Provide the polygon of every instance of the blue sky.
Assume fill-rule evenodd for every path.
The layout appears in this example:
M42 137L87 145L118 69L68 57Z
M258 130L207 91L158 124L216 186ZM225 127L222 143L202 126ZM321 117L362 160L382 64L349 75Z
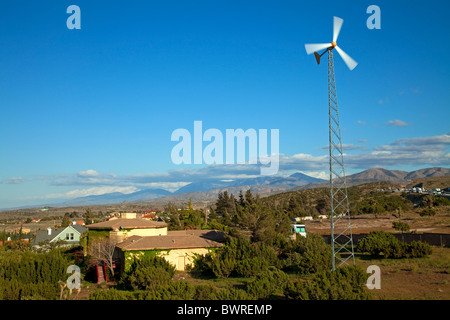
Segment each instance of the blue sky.
M220 179L254 174L245 166L174 165L171 159L171 151L176 143L169 140L174 129L185 128L192 132L194 121L202 121L204 130L214 127L225 133L225 129L279 129L280 175L298 171L321 177L327 173L328 115L327 64L316 65L313 55L306 55L304 43L331 42L333 15L345 19L337 44L360 64L351 72L340 57L335 53L335 68L343 143L346 148L347 174L375 167L408 171L433 166L450 167L449 145L450 141L450 76L448 29L448 1L183 1L42 1L18 1L1 3L0 15L0 208L56 201L72 197L116 191L129 192L157 186L172 190L187 183L201 179ZM73 3L81 8L81 30L68 30L66 8ZM368 5L377 4L381 10L381 30L369 30L366 25Z

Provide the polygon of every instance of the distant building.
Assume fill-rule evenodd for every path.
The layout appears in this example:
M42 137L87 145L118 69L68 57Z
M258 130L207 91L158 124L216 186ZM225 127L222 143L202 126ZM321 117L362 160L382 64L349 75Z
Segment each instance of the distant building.
M78 224L73 224L66 227L61 227L54 230L50 227L43 231L38 231L35 238L33 242L33 246L37 247L41 247L45 243L56 243L59 241L64 241L64 245L79 245L81 237L87 230L86 228Z
M31 229L30 228L22 227L16 227L15 229L14 227L14 232L22 232L22 234L27 234L31 232Z
M292 235L291 239L295 239L297 234L301 236L306 237L307 236L306 229L305 225L303 224L291 224L291 231Z

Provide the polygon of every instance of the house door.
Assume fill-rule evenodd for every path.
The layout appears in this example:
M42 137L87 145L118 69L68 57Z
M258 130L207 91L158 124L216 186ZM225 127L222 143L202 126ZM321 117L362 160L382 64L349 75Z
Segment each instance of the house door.
M185 256L179 256L178 259L177 270L182 271L186 270L185 269Z

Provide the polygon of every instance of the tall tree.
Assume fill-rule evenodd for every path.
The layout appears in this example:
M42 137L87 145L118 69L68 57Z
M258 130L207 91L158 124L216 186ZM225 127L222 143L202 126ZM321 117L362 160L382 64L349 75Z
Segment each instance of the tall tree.
M171 202L169 202L165 208L164 211L169 219L170 219L170 226L169 226L171 230L182 230L184 227L182 220L180 216L180 213L177 207Z
M235 198L233 194L229 195L228 191L224 190L226 191L219 193L218 198L216 202L216 210L215 210L217 215L222 216L223 221L230 223L236 213L236 202Z
M63 217L61 226L64 227L65 227L69 226L70 222L69 216L67 215L63 216Z
M84 216L83 214L85 224L88 225L93 223L94 216L92 210L89 208L88 207L85 211Z

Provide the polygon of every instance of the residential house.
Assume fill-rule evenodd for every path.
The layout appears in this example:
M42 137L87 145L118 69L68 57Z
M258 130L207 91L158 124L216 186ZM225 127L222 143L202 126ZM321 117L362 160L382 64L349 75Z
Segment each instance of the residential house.
M125 269L129 265L136 256L142 255L146 252L154 252L155 254L164 258L170 263L175 266L176 270L185 271L187 266L192 264L196 255L204 255L210 252L211 249L223 246L224 237L224 233L216 230L183 230L181 231L169 231L167 235L157 236L133 236L129 237L122 242L117 244L119 258Z
M167 230L168 224L162 221L153 221L136 217L136 213L122 213L120 218L113 218L102 222L86 225L86 227L89 231L89 235L93 234L96 232L107 232L110 238L119 242L128 237L136 235L141 236L152 236L167 235Z
M120 266L119 274L129 266L134 257L142 255L146 252L152 251L157 255L163 257L175 266L177 270L185 270L187 265L192 264L195 255L202 255L206 254L213 248L217 248L223 246L224 236L223 232L212 230L194 230L168 231L168 224L162 221L154 221L142 218L136 218L135 214L131 213L121 214L121 218L117 218L85 226L89 231L88 242L92 245L96 240L107 236L116 243L116 248L113 258L115 265Z
M50 227L43 231L38 231L35 238L33 242L33 246L37 247L41 247L45 243L56 243L59 241L63 241L65 245L76 245L80 244L80 240L82 236L87 230L85 227L75 223L70 225L66 227L60 227L55 230Z

